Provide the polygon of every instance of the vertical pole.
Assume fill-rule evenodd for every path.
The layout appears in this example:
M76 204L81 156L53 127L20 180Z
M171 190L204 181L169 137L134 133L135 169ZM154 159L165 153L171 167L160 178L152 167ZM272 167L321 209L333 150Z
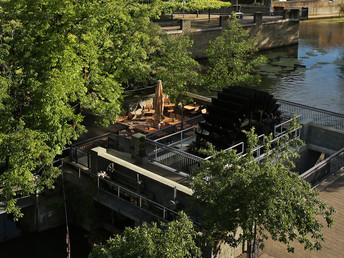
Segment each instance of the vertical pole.
M81 177L81 169L79 167L78 172L79 180Z
M36 223L37 231L40 231L40 215L39 200L39 193L37 189L36 190L36 196L35 194L36 198L36 217L37 225Z
M183 131L181 131L181 135L180 140L181 144L180 142L180 147L182 147L183 135Z
M174 195L173 199L175 200L177 195L177 189L175 185L174 190Z

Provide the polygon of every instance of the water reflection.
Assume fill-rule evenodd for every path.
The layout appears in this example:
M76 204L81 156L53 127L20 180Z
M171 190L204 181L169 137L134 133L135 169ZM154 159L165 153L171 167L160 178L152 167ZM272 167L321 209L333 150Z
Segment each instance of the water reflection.
M316 107L334 111L344 113L344 23L344 19L333 19L329 20L307 21L300 24L300 38L298 46L281 49L262 53L271 60L268 67L262 68L264 77L262 83L258 88L268 91L277 97L288 100Z

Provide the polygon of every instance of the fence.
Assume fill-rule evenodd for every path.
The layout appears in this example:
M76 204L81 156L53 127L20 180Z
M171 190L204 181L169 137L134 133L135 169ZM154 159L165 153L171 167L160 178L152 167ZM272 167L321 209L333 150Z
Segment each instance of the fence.
M300 175L300 177L311 183L313 188L314 188L325 179L325 178L334 173L343 167L344 167L344 148L343 148L327 158L315 166Z
M335 128L340 130L344 130L344 114L337 113L308 106L284 100L279 99L277 103L281 105L279 110L289 113L297 114L302 116L302 118L307 118L311 119L316 123L321 125L330 127Z

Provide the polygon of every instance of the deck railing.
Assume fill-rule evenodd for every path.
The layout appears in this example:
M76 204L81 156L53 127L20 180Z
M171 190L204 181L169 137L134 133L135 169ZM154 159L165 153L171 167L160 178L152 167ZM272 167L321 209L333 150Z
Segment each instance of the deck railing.
M302 118L308 118L312 120L317 124L334 128L341 130L344 130L344 114L329 111L308 106L301 104L279 99L277 104L281 104L280 109L283 112L301 115Z
M183 121L174 125L168 126L152 133L146 135L147 138L150 139L155 140L162 137L161 136L162 134L166 134L165 135L174 133L180 131L181 129L193 127L197 125L199 121L200 121L204 120L202 116L203 115L199 115Z
M195 168L198 167L202 158L191 154L186 152L184 152L174 148L149 139L146 139L146 148L148 157L150 161L155 161L160 163L166 166L168 166L180 172L184 172L190 175L193 173Z
M311 183L312 187L314 188L325 179L332 174L336 172L340 169L344 168L344 148L343 148L327 158L315 166L311 168L299 176L302 178Z

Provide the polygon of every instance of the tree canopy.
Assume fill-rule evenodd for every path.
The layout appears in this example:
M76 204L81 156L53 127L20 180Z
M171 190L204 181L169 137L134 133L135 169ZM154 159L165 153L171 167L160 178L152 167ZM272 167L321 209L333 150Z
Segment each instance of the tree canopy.
M162 79L164 90L169 96L172 102L177 104L186 100L187 91L188 92L192 91L192 86L199 86L201 83L199 73L200 66L198 62L191 58L188 49L192 46L192 42L188 37L170 38L165 34L164 40L166 42L163 49L164 53L155 57L155 65L153 69L156 77Z
M265 138L264 143L260 142L253 129L247 133L248 144L245 155L237 155L235 151L218 152L212 159L203 163L197 172L191 185L194 192L194 200L196 205L202 207L205 227L214 238L226 240L232 246L236 246L246 240L252 242L257 235L261 246L268 237L284 243L288 246L288 251L293 251L292 242L297 241L304 245L305 249L321 249L321 243L324 239L321 230L323 226L318 217L324 217L329 228L333 223L332 214L335 210L318 199L318 192L312 190L310 184L299 177L298 173L292 172L294 166L293 159L298 155L293 148L297 149L300 141L291 137L291 130L287 136L282 139L273 141L271 136ZM263 146L265 157L260 160L255 158L255 148L259 145Z
M260 80L260 75L254 72L256 66L265 62L266 58L263 56L253 57L254 53L258 50L254 44L255 39L250 37L247 31L243 28L233 14L227 28L223 32L221 36L217 37L215 40L210 42L209 47L206 52L209 62L209 68L207 76L209 87L219 89L234 86L244 86L257 84Z
M154 56L166 58L175 43L165 37L158 26L150 20L160 14L161 2L157 0L148 1L111 0L99 1L94 0L78 1L15 0L1 1L0 8L1 18L0 33L0 157L0 184L3 188L0 193L0 200L4 202L8 212L13 212L18 218L20 211L15 205L15 198L21 195L26 195L41 190L46 186L52 186L53 180L59 174L57 169L51 166L53 158L84 131L82 111L86 109L99 116L101 124L106 125L114 123L121 107L123 89L126 85L166 78L161 71L170 63L159 63ZM179 48L179 57L183 58L183 62L176 60L181 65L191 61L185 48Z
M105 244L95 245L89 256L90 258L111 257L130 257L137 258L135 257L149 258L154 257L159 258L174 257L200 257L201 253L200 249L195 245L196 234L193 225L184 212L180 212L177 220L167 223L163 223L159 226L155 223L147 224L134 228L127 227L121 235L116 235L108 240Z
M218 0L191 0L187 1L181 0L173 0L171 1L164 1L163 3L163 7L164 11L168 13L178 9L181 10L184 8L185 11L190 12L200 11L210 9L216 9L227 8L231 6L231 4L232 3ZM184 6L183 4L184 1Z

